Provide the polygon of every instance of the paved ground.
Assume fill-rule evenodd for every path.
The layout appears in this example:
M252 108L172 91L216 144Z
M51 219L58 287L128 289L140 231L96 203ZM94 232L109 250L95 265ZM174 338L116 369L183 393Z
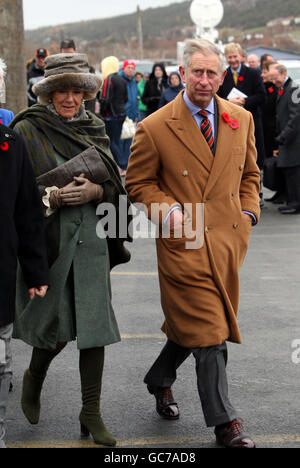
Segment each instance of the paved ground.
M261 224L254 229L250 249L241 273L241 301L239 321L244 341L243 345L229 345L229 360L228 373L231 399L246 422L246 428L256 441L259 447L300 447L299 409L300 405L300 366L292 362L292 353L299 359L300 352L292 348L292 342L300 337L300 216L281 216L274 205L268 204L263 211ZM162 421L155 413L153 396L148 395L142 382L144 374L163 346L165 338L159 331L162 322L156 266L155 246L153 240L137 240L131 248L133 256L131 263L115 270L112 276L115 309L123 338L121 343L107 348L105 374L102 401L102 412L107 425L117 438L119 447L186 448L216 447L212 430L205 427L196 387L193 356L182 367L173 390L181 409L181 419L177 422ZM93 441L81 441L79 437L80 387L76 344L70 344L51 366L43 392L41 418L39 426L30 426L25 419L20 408L20 398L22 375L28 364L30 356L30 348L22 343L14 341L14 390L10 397L7 429L8 447L94 447Z

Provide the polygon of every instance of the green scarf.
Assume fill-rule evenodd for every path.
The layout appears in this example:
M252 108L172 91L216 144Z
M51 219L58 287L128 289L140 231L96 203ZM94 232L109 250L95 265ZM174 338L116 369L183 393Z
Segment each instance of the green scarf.
M65 158L70 159L91 146L95 146L107 167L114 182L121 192L125 194L117 166L111 156L109 139L106 134L104 122L91 113L87 111L88 119L72 121L68 122L58 116L42 105L35 105L18 114L11 123L9 127L13 128L21 122L25 124L22 133L27 142L32 161L35 157L39 157L43 154L48 158L47 166L49 166L45 172L56 167L56 161L54 153L47 146L47 155L42 150L38 155L38 151L43 149L39 144L35 136L31 134L30 130L26 131L26 121L37 129L38 133L43 135L57 153Z

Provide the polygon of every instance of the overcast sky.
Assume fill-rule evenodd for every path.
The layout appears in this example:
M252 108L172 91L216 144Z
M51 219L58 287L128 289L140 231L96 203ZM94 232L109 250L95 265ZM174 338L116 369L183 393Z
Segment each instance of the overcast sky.
M33 29L44 26L70 23L85 20L111 17L135 12L138 4L142 10L151 7L165 6L174 3L179 3L184 0L47 0L23 0L25 29Z

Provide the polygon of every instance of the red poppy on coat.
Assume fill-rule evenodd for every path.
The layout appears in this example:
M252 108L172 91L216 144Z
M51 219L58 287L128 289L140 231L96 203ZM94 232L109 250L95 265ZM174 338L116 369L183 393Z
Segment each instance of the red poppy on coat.
M238 79L238 81L243 82L244 81L244 77L243 76L239 76Z
M235 119L231 119L229 125L230 123L230 126L232 129L237 130L240 126L239 122Z
M4 142L0 147L2 150L3 151L8 151L9 147L8 143L6 142Z
M0 120L0 124L3 124L3 122L4 121Z
M269 93L273 93L274 92L274 88L273 87L269 87L268 89Z
M284 94L284 90L282 89L280 89L279 94L278 92L279 96L282 96Z
M223 120L227 123L231 122L230 121L230 118L228 114L224 112L225 113L222 113Z

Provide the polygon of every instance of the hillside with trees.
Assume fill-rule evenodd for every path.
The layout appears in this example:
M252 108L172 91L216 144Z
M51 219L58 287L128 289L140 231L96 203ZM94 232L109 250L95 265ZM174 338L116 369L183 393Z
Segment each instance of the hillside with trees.
M128 57L136 57L137 45L137 15L135 13L106 19L98 19L76 23L44 28L26 32L26 54L28 59L36 47L47 47L53 52L57 52L60 41L67 36L75 39L80 50L89 54L92 63L99 63L104 56L115 55L121 59ZM266 25L270 20L282 17L295 17L300 16L300 0L238 0L223 0L225 15L219 27L222 39L226 39L226 35L230 30L230 35L243 42L248 30L260 29L261 37L254 40L250 45L263 44L266 36L268 45L272 47L272 40L276 47L282 47L296 51L300 51L299 40L293 40L293 33L296 38L299 33L299 25L295 25L272 39L273 31L267 29ZM191 0L163 7L146 9L142 12L144 51L144 56L152 59L168 57L176 57L176 43L188 37L194 37L195 27L190 18L189 11Z

